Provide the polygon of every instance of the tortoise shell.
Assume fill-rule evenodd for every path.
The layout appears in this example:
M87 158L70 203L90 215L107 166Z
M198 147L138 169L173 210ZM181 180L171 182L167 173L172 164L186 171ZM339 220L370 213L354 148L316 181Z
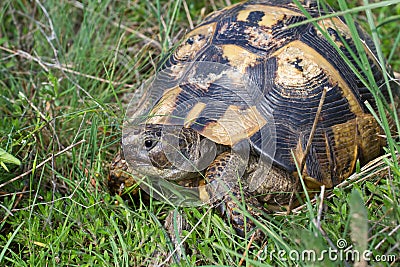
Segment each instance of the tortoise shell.
M165 89L155 101L151 111L159 116L151 116L145 123L158 124L172 124L172 118L184 116L184 126L193 129L205 137L219 144L232 146L247 138L254 152L272 160L274 165L296 176L296 164L292 154L299 160L305 157L304 174L308 187L313 188L323 184L330 188L346 178L354 171L357 160L362 164L380 155L386 140L378 136L383 132L365 105L366 101L376 109L372 93L349 65L353 65L365 80L363 72L350 54L357 51L347 26L340 17L336 17L318 20L314 23L308 22L303 12L291 1L249 1L240 3L211 14L198 26L187 34L179 46L162 63L161 70L169 70L170 77L182 77L191 71L197 73L211 63L226 66L247 77L251 84L250 91L239 87L232 91L232 81L226 86L212 82L202 84L177 82ZM384 82L381 68L375 58L376 50L370 38L356 25L377 84L381 86ZM302 5L312 18L327 14L313 2L307 1ZM305 152L308 139L311 133L323 91L326 91L309 152ZM229 117L231 122L233 115L243 126L236 129L235 122L229 125L218 123ZM270 137L272 124L274 154L266 150L269 142L264 139ZM211 99L224 104L219 107L202 99ZM253 93L252 102L257 101L254 105L245 100ZM388 98L388 92L382 91L383 97ZM184 103L186 109L178 110Z

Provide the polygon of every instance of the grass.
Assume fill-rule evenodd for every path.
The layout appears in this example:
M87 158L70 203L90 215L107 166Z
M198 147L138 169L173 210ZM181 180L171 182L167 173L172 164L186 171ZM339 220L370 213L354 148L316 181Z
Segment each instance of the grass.
M39 1L8 0L0 2L0 162L0 266L146 266L164 261L174 248L162 222L173 207L141 195L135 200L127 201L109 193L106 186L109 163L118 149L124 110L130 93L155 72L156 64L183 35L192 23L196 26L207 13L227 5L225 1L88 1L84 4L78 1ZM199 208L178 208L187 219L189 227L183 231L187 251L178 265L237 266L247 250L244 266L294 265L297 261L290 258L290 252L314 249L320 251L337 246L337 241L342 239L359 250L369 249L374 257L396 255L396 259L388 258L385 262L371 261L371 265L394 266L399 263L400 247L399 171L397 161L392 159L398 148L395 137L388 136L388 156L378 161L375 168L365 169L351 182L333 190L331 195L321 203L321 198L316 198L316 203L290 215L267 215L257 223L266 232L267 242L263 244L253 243L247 252L249 240L236 237L234 231L217 213L206 206ZM400 1L389 1L363 5L374 9L360 9L360 2L329 1L338 10L343 10L346 21L355 18L372 33L375 41L380 43L379 49L395 71L400 72L400 34L398 30L400 11ZM347 266L353 263L333 262L326 258L324 263L316 262L315 266ZM376 118L387 128L383 102ZM297 262L302 265L313 265L311 262ZM365 81L376 91L371 82Z

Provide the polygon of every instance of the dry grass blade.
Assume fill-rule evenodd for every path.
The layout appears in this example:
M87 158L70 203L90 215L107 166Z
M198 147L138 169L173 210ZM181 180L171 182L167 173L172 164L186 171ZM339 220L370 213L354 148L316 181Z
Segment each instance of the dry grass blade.
M174 254L178 252L179 248L182 247L185 242L190 236L193 232L202 222L206 216L214 207L215 206L210 206L200 219L198 221L188 233L181 241L179 244L168 256L159 266L166 266L170 261Z
M18 197L13 206L13 210L14 209L17 207L21 200L23 196L23 193L32 192L30 191L25 191L28 187L29 186L25 185L22 191L23 192L17 192L13 194L18 195ZM5 206L0 205L2 207L7 211L7 215L0 221L0 223L3 223L9 216L13 216L13 213L4 207ZM4 194L3 196L5 196Z
M317 228L320 229L321 227L321 222L322 212L324 204L325 194L325 185L322 185L321 188L320 197L320 201L318 209L316 224Z
M162 49L162 45L156 40L149 37L145 35L139 31L133 29L125 25L115 21L111 21L111 24L116 27L120 28L128 32L141 39L145 42L146 45L149 45L159 50L160 52ZM85 10L87 12L94 13L94 11L89 9L85 8L83 4L78 1L71 1L71 4L75 7L81 10ZM104 17L105 20L108 20L108 18Z
M324 203L325 195L325 185L321 186L320 199L320 201L318 209L317 218L314 218L313 221L314 224L316 228L317 228L321 235L329 245L332 249L337 250L337 248L321 225L321 220ZM346 267L351 266L345 261L343 262Z
M190 13L186 0L183 0L183 4L187 18L189 23L190 29L193 29L194 27L194 26Z
M120 82L112 81L91 75L83 73L73 70L69 67L61 64L57 64L51 63L44 61L40 58L32 55L25 51L19 50L13 50L6 47L0 46L0 50L6 51L7 52L15 56L18 56L28 60L31 60L39 64L47 73L51 70L49 69L57 69L62 71L68 73L81 76L87 78L116 86L122 86L128 88L132 88L135 86L133 85L122 82Z
M51 156L37 165L36 167L29 170L11 179L4 183L0 184L0 188L1 188L17 180L22 178L27 175L38 169L44 165L48 162L52 160L56 157L61 155L72 148L85 142L85 140L80 140L80 141L67 147L64 149Z
M335 187L342 188L350 188L355 183L360 183L373 177L381 176L387 174L390 167L385 163L384 159L391 159L391 154L385 154L371 161L361 168L361 172L352 174L350 177L339 184ZM292 212L296 213L300 212L308 206L304 204L292 210ZM329 192L325 198L329 199L335 196L332 192ZM277 212L276 215L282 215L286 214L286 212ZM315 204L316 200L312 199L312 204ZM398 160L400 160L400 155L398 155Z
M251 237L249 241L245 251L242 256L241 260L239 262L238 266L242 266L242 265L246 258L247 253L249 250L251 246L254 241L256 233L257 232L254 232Z
M113 25L122 29L144 40L146 44L146 45L150 45L156 48L161 51L162 49L161 43L157 41L148 37L141 33L126 26L116 22L112 22Z
M305 166L306 158L311 148L312 141L314 136L322 108L324 103L327 91L327 88L323 88L320 100L313 124L307 143L306 149L302 158L300 162L299 169L301 174L303 174L303 171ZM299 180L299 176L298 176L293 190L290 197L287 214L290 214L291 210L292 210L293 206L294 197L297 192L297 189L300 181ZM297 160L299 159L294 159Z
M379 249L380 245L381 247L382 245L388 238L389 237L390 237L394 234L400 229L400 225L397 225L393 230L389 232L388 236L381 240L375 247L376 250Z
M398 72L394 72L394 76L396 80L400 81L400 73Z

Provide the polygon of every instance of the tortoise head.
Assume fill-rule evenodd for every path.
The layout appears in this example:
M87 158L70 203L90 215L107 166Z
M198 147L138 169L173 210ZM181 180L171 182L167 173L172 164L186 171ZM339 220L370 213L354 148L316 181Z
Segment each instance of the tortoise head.
M205 148L202 136L192 129L169 125L147 124L147 125L133 128L129 131L125 131L123 139L124 156L131 168L142 174L169 180L184 180L199 176L199 170L196 166L204 155L211 156L209 149Z

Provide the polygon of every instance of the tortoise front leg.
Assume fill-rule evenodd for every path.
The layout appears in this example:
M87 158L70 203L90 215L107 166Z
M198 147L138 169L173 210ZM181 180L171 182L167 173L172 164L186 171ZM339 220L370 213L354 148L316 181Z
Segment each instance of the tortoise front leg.
M256 218L261 215L256 210L261 210L262 206L254 196L253 198L248 191L245 183L241 184L238 170L242 168L246 168L247 164L240 156L232 152L224 152L219 155L215 159L206 170L205 177L207 184L207 197L203 196L203 200L211 200L211 203L217 204L217 208L223 217L230 221L235 230L240 236L244 237L246 233L253 231L255 228L255 224L249 219L246 220L239 203L242 199L247 211L247 212ZM257 238L259 238L261 232L257 232ZM229 187L229 193L225 192Z

